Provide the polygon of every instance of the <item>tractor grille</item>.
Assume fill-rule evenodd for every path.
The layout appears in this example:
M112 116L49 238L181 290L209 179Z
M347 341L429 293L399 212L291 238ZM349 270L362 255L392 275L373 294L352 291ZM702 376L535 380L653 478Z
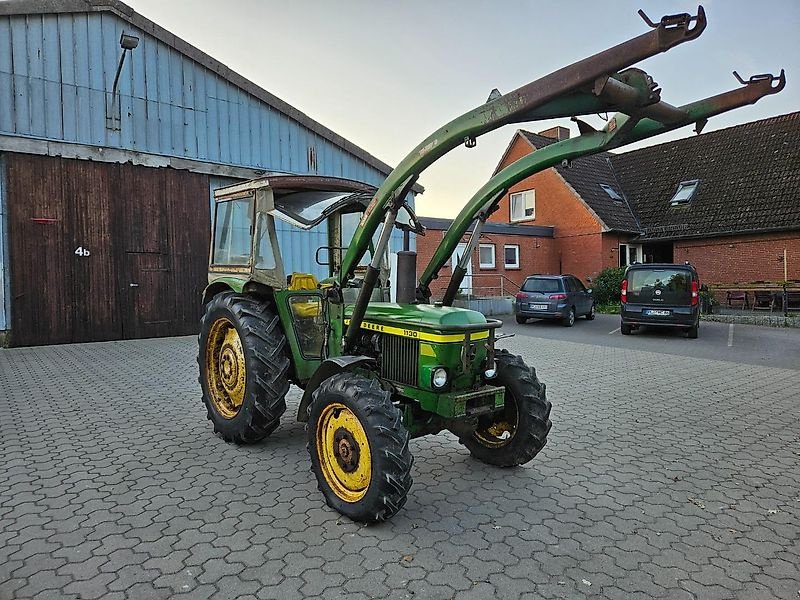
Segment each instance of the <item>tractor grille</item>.
M418 367L419 345L418 340L394 335L383 334L382 344L381 376L388 380L414 386L418 386Z

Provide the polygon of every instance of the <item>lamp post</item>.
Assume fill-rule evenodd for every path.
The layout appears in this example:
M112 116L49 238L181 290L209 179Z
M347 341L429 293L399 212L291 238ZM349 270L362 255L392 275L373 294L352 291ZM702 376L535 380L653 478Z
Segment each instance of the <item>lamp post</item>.
M121 117L119 113L120 107L118 100L118 85L121 72L127 53L137 47L139 43L139 37L133 35L127 34L123 31L119 41L122 52L117 67L112 88L110 102L107 103L106 126L110 129L120 130L120 125Z

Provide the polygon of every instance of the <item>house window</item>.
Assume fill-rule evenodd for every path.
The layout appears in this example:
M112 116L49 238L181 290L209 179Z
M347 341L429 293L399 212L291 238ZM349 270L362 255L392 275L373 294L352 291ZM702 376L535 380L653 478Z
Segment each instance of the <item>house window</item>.
M480 244L479 249L479 266L483 269L491 269L495 268L495 246L492 244Z
M519 256L519 245L504 245L504 265L506 269L520 269Z
M642 245L626 244L620 244L619 251L620 267L624 267L635 263L639 263L643 262Z
M692 180L690 181L681 182L678 186L677 190L670 201L670 206L673 207L690 203L696 193L699 182L699 180Z
M510 194L510 220L514 221L531 220L535 219L535 190L529 190Z
M618 202L622 202L623 198L615 189L610 186L606 184L600 184L600 186L609 197L613 200Z

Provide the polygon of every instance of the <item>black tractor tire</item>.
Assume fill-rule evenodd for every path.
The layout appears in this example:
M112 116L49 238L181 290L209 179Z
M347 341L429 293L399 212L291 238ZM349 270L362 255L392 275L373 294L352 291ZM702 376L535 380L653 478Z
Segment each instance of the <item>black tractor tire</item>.
M586 319L589 320L594 320L596 315L596 308L594 304L593 303L588 314L586 314Z
M566 327L570 327L574 326L576 318L576 312L574 307L571 307L567 317L562 320L562 325Z
M485 463L501 467L508 467L522 465L533 459L545 445L552 425L550 420L551 404L546 398L546 386L538 380L534 369L527 366L520 356L512 355L508 350L502 349L497 352L495 359L497 370L496 384L506 388L504 409L500 416L496 415L481 419L478 430L460 440L469 450L473 457ZM510 419L516 421L514 430L507 439L493 438L488 431L499 419L503 419L506 424Z
M690 339L697 339L698 337L698 333L699 325L695 325L691 327L690 327L687 332L687 337Z
M329 377L313 392L307 427L307 447L311 460L311 467L328 506L356 522L373 523L389 519L404 506L412 482L411 471L413 460L409 447L409 435L403 424L400 411L392 402L390 393L382 388L378 381L351 372L342 372ZM341 488L344 484L337 478L335 463L357 455L356 464L346 463L353 472L359 473L358 459L364 454L363 442L354 445L344 455L340 453L341 440L326 451L325 436L326 427L336 427L336 420L343 413L357 420L371 458L365 486L356 491ZM336 436L343 429L340 425L336 430ZM344 498L349 493L355 497ZM346 427L353 429L352 423Z
M620 329L621 334L624 335L630 335L632 331L632 327L631 325L621 324Z
M265 438L279 426L280 418L286 409L285 397L289 388L289 374L290 362L286 352L286 341L279 319L263 301L247 295L225 292L215 296L206 306L200 329L198 361L200 373L199 379L209 419L213 424L214 432L220 435L226 442L242 444L255 443ZM232 335L234 329L241 346L245 374L237 373L237 379L242 377L244 389L241 404L223 415L223 406L218 406L219 398L226 399L226 392L219 381L216 394L212 393L212 377L209 366L222 360L221 356L208 356L215 350L208 345L217 343L209 339L217 327L223 327ZM224 369L220 363L218 370Z
M525 317L518 315L516 315L516 322L519 324L523 324L527 323L528 319Z

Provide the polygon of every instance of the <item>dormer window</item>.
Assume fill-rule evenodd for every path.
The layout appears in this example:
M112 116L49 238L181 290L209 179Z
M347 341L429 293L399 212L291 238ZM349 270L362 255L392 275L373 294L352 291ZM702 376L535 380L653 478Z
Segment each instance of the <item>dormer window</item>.
M606 184L599 184L600 186L611 199L618 202L622 202L623 198L615 189L610 186Z
M672 207L689 204L696 194L697 189L699 184L699 180L695 180L685 181L680 183L675 193L670 201L670 206Z

